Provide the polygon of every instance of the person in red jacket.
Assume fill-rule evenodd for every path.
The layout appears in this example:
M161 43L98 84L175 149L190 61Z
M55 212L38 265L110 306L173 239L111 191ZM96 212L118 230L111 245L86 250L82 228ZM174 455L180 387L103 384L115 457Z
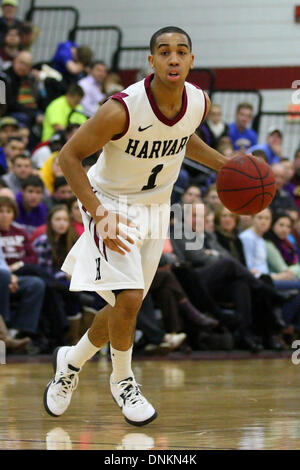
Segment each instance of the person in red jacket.
M17 214L17 207L15 201L6 196L0 196L0 245L2 249L5 260L8 266L13 280L15 284L15 295L17 299L22 292L26 291L26 295L22 296L22 302L18 303L17 309L14 313L7 311L5 320L13 327L23 333L30 334L36 334L38 327L39 319L43 303L45 290L45 285L44 281L36 276L30 275L24 275L22 270L28 264L37 264L37 256L32 247L26 232L12 223Z

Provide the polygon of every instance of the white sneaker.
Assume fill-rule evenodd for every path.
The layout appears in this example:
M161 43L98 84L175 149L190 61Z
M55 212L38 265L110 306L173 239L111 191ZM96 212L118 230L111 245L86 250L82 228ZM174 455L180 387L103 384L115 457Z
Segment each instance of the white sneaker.
M81 370L74 367L66 362L66 355L70 348L71 347L60 347L56 348L53 354L53 366L55 375L52 381L50 381L45 390L44 395L44 406L47 412L52 416L57 417L63 414L69 406L72 396L73 391L77 388L79 379L78 375Z
M111 374L110 383L110 387L113 398L121 409L126 421L135 426L142 426L147 424L154 420L157 416L157 412L141 393L138 385L133 376L116 383L112 383L112 376Z

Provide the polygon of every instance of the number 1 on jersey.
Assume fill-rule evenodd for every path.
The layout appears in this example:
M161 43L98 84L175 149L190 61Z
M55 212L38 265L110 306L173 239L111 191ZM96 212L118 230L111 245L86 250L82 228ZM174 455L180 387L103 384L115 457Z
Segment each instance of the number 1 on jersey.
M162 170L163 166L163 164L158 164L160 165L155 166L152 170L148 180L147 185L143 186L142 189L143 190L147 190L152 189L156 187L155 181L156 181L157 174Z

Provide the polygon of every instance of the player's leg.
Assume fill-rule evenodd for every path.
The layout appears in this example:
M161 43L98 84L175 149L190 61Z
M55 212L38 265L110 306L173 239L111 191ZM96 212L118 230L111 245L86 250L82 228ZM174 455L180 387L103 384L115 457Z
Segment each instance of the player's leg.
M79 373L84 363L92 357L101 347L107 343L108 339L108 317L113 311L114 307L107 305L96 315L91 327L83 336L75 346L64 346L56 349L53 358L54 377L47 386L44 395L44 405L47 412L52 416L59 416L65 412L71 401L73 391L77 388L79 377Z
M111 356L113 369L110 380L111 393L114 399L121 409L126 421L133 425L140 426L147 424L154 420L157 415L156 411L141 393L134 377L131 366L132 360L132 349L137 315L142 303L143 297L143 290L139 289L132 289L123 291L117 295L116 305L113 312L109 316L108 326L109 328L109 337L111 345Z
M111 354L113 370L112 375L112 381L116 383L132 375L131 365L132 349L136 324L136 318L142 303L143 295L143 290L139 289L133 289L131 290L124 290L117 295L116 304L112 312L109 316L108 321L109 337L111 348Z

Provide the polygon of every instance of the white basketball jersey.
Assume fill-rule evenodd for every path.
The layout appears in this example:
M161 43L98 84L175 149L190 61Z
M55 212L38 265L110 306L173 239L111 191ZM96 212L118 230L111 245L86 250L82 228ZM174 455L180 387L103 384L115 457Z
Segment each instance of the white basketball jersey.
M170 197L174 183L176 182L185 153L186 145L189 139L203 120L206 110L206 100L203 91L193 84L185 82L182 107L175 119L169 119L162 114L156 104L151 91L150 85L153 75L149 75L146 79L136 83L112 97L122 103L125 109L127 117L127 126L123 133L106 144L97 162L89 171L88 175L92 186L106 194L114 197L126 196L128 204L154 204L169 203Z

